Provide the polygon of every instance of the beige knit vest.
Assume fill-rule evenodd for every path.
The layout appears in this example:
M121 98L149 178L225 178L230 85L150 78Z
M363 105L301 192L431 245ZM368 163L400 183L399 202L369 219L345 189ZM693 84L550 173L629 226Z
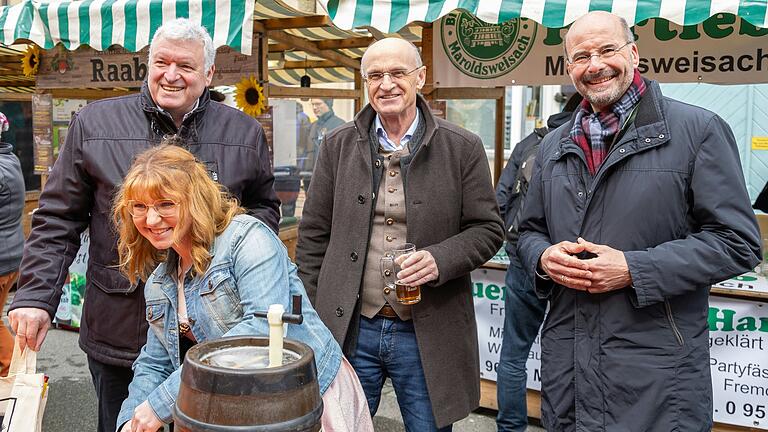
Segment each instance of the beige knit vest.
M371 234L368 249L364 270L361 311L362 316L373 318L386 303L390 304L402 320L411 320L411 305L402 305L397 302L395 290L387 288L380 267L380 260L385 251L396 247L406 242L407 231L404 186L401 173L400 158L407 156L410 152L405 145L402 150L391 153L380 151L383 156L384 170L378 189Z

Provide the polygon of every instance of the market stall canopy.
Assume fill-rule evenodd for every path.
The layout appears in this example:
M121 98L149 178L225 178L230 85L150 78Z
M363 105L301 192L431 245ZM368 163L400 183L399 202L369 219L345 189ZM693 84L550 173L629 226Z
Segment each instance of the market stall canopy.
M13 6L0 7L0 44L5 45L30 41L45 49L49 49L60 43L69 50L73 50L84 44L101 51L118 44L130 51L138 51L148 45L154 32L163 22L180 17L186 17L205 26L211 34L216 47L228 46L244 54L251 54L254 0L129 0L103 1L53 0L49 2L34 0L25 0Z
M292 3L281 0L101 0L89 1L55 0L48 2L25 0L15 6L0 7L0 46L18 42L33 42L48 51L58 43L72 52L81 45L88 45L98 51L105 51L114 45L120 46L129 52L138 52L150 42L151 35L162 22L181 16L190 17L214 32L213 39L217 47L227 45L242 53L258 54L252 38L255 32L268 32L270 59L270 82L283 85L298 85L302 75L309 75L314 83L353 82L364 49L378 37L397 35L420 45L422 28L417 25L405 27L396 34L382 34L372 29L343 30L336 27L322 9L308 11L299 9Z
M299 47L287 47L270 37L270 52L277 54L282 63L279 67L270 69L269 73L271 82L283 85L299 85L301 76L305 74L311 77L313 83L353 82L356 69L327 60L323 57L304 50ZM373 39L367 31L349 31L341 30L331 25L326 27L290 29L284 30L287 34L300 38L323 48L335 46L339 47L327 49L351 59L359 62L367 46ZM403 28L400 32L387 36L397 36L418 44L421 40L421 27ZM274 36L274 31L269 31L270 36ZM341 48L346 45L351 48Z
M350 29L360 27L371 27L385 33L395 32L413 21L432 22L456 9L464 9L487 23L501 23L517 17L530 18L547 27L556 28L567 26L579 17L593 10L603 10L612 12L625 18L631 26L645 19L660 17L681 25L697 24L718 13L730 13L741 17L758 27L768 27L768 0L504 0L488 1L466 0L406 0L395 2L388 0L319 0L336 26L342 29Z
M359 61L366 47L378 38L386 36L394 36L404 38L418 45L421 43L421 27L417 25L407 26L392 34L383 34L372 29L339 29L321 9L308 11L298 9L280 0L258 0L254 8L255 31L266 31L268 35L270 64L269 75L271 83L289 86L298 85L303 74L309 76L313 83L353 82L359 65Z

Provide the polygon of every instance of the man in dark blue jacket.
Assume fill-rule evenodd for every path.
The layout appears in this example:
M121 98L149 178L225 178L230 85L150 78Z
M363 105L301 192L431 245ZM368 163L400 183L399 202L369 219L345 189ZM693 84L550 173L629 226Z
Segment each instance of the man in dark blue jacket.
M539 296L549 300L549 311L542 330L542 424L549 432L591 431L702 432L711 430L713 409L709 348L708 303L711 284L751 270L760 261L760 235L746 189L737 143L729 126L713 112L662 96L660 85L639 75L639 52L626 21L610 13L594 11L574 21L565 38L568 74L584 100L570 121L545 137L537 158L520 229L518 252Z
M537 298L530 280L523 269L517 254L518 229L530 178L539 144L548 131L556 128L567 122L582 98L579 94L575 93L568 101L562 112L550 116L547 122L547 127L536 129L516 145L502 173L496 188L496 197L506 229L506 240L505 249L510 260L505 280L505 311L503 341L497 373L497 397L498 405L497 426L499 432L525 432L528 423L527 416L526 393L527 385L526 364L531 347L544 317L547 301Z

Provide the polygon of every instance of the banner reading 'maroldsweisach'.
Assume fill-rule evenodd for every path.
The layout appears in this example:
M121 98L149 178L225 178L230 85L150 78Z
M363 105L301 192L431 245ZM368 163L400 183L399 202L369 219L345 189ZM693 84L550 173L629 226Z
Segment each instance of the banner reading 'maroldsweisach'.
M500 25L486 24L467 12L454 12L442 18L434 27L434 75L435 87L491 87L518 84L538 85L549 84L571 84L565 69L566 65L562 41L567 29L549 29L529 19L514 19ZM663 19L652 19L639 22L633 29L640 54L639 71L646 76L662 82L754 83L768 82L768 28L759 28L731 14L716 14L698 25L680 26Z

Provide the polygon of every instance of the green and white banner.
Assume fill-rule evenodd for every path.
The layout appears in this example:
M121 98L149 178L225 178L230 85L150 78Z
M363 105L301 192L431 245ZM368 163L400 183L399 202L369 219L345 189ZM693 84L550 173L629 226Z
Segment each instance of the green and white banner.
M566 73L566 61L562 43L567 29L545 27L530 19L516 19L499 24L487 24L467 12L454 12L443 18L434 27L433 50L433 74L435 87L491 87L521 84L525 85L570 84L570 79ZM768 28L761 28L732 14L717 14L698 24L681 26L662 19L652 19L637 23L633 29L640 56L639 70L645 76L663 82L701 82L725 84L760 83L768 82Z
M215 47L228 46L246 55L251 55L252 45L254 0L95 0L91 1L63 0L42 1L34 0L25 0L15 6L0 7L0 45L10 45L18 42L31 41L48 50L60 42L68 50L73 50L84 44L101 52L116 44L131 52L138 51L149 44L154 33L163 22L184 16L203 25L211 34Z
M347 29L364 26L371 26L385 33L391 33L414 21L433 22L457 9L465 10L486 23L498 24L519 17L535 21L547 27L557 28L568 25L579 17L593 10L605 10L621 16L631 25L649 18L659 17L683 25L697 24L718 13L728 13L741 16L757 27L768 27L768 0L491 0L487 1L469 0L403 0L399 1L383 0L319 0L319 4L326 10L336 26Z

